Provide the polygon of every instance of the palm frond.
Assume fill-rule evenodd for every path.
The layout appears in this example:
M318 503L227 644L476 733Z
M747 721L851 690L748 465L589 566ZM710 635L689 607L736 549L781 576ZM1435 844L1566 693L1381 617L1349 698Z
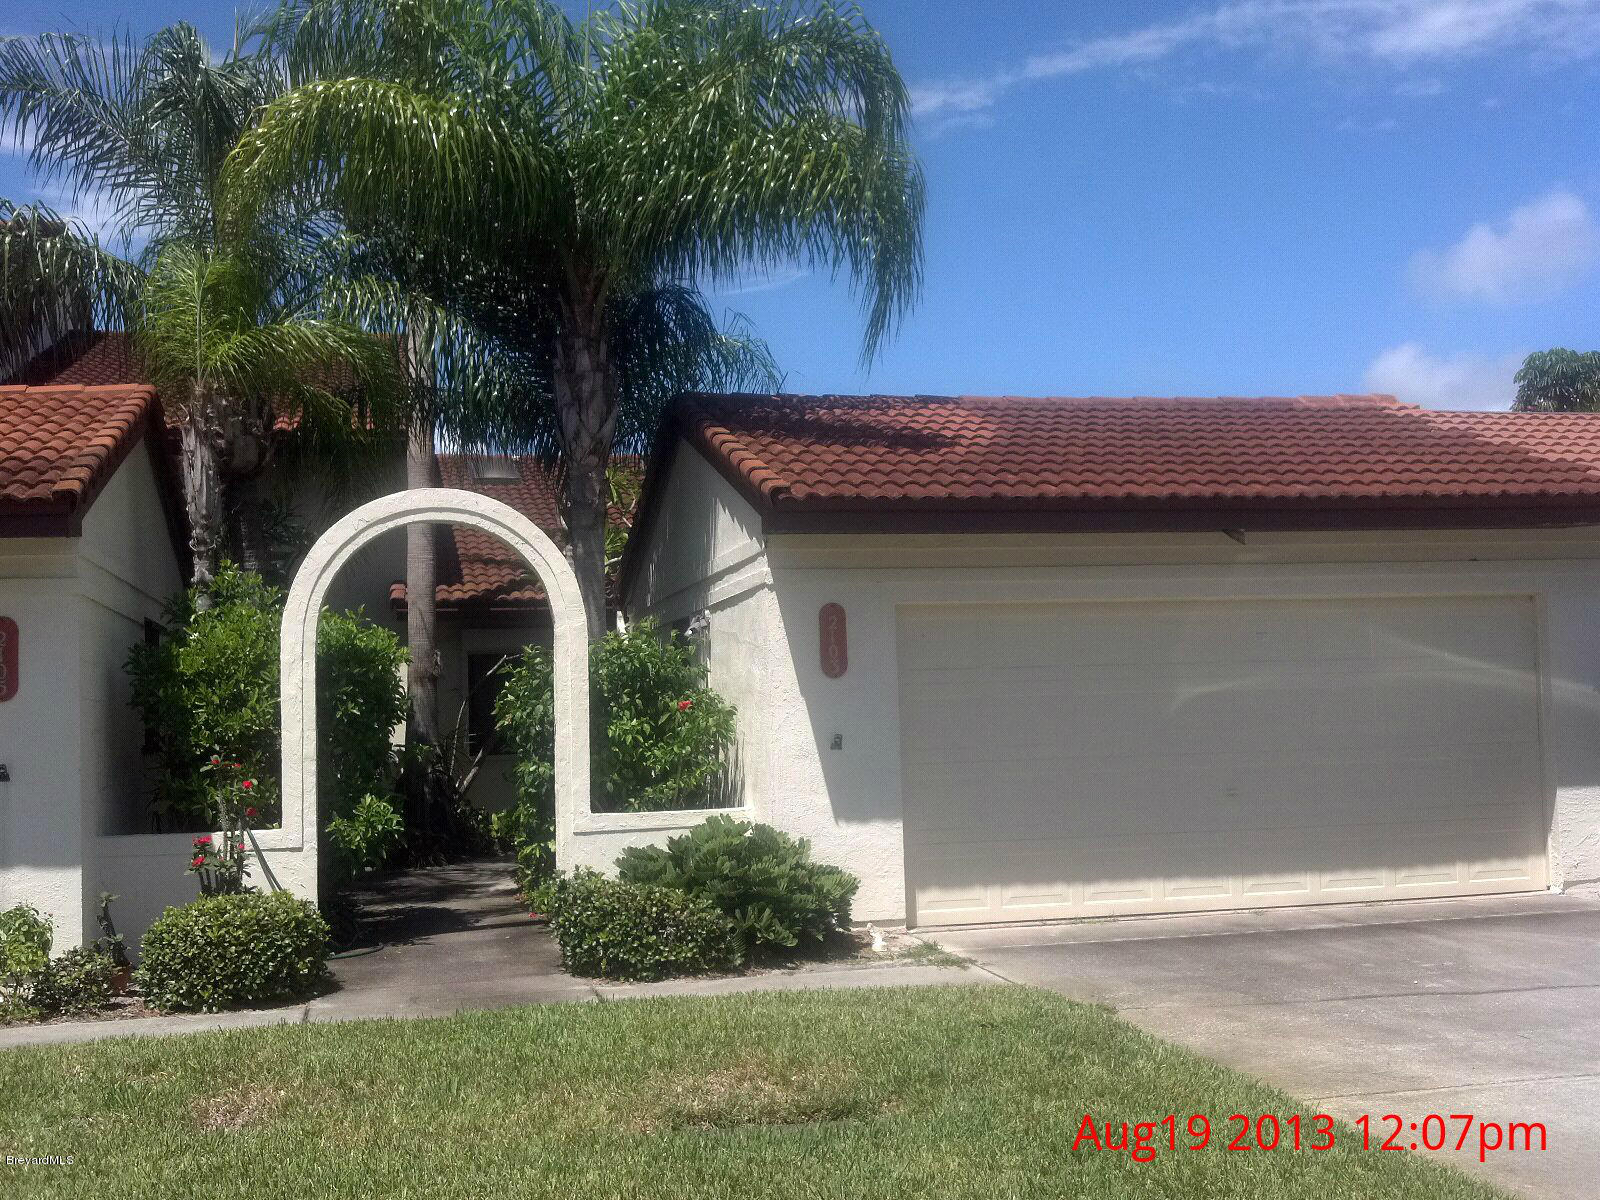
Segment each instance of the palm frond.
M119 328L137 293L141 277L133 266L103 248L91 231L43 206L17 206L0 197L0 382L10 377L34 355L68 335L97 328Z
M353 225L399 224L411 237L489 226L514 219L535 219L558 164L546 145L524 135L505 113L486 108L474 97L461 94L434 96L382 80L354 78L303 85L267 106L259 125L244 136L228 162L225 180L231 213L247 221L287 190L302 189L331 204Z
M723 281L752 266L798 260L847 272L862 299L865 327L863 358L872 358L918 296L925 183L907 137L908 94L885 45L852 5L784 3L756 7L729 0L654 0L595 18L604 34L597 52L604 82L585 136L571 151L583 191L585 223L601 228L602 251L621 273L648 271L674 277Z

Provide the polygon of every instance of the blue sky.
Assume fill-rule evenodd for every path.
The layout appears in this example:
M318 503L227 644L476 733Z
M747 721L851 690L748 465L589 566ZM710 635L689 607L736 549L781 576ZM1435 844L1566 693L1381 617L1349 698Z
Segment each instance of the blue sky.
M1522 354L1554 345L1600 348L1600 0L1224 0L1220 3L1047 3L1006 0L863 0L868 17L883 31L916 98L916 138L928 178L926 293L896 340L868 372L859 368L860 322L845 284L797 269L753 278L714 295L717 307L746 313L773 345L791 390L1059 394L1271 394L1382 390L1441 407L1504 407ZM188 17L220 43L230 35L233 5L155 0L136 9L89 0L51 13L15 8L0 17L0 33L131 21L138 32ZM0 193L19 200L36 194L20 155L0 151Z

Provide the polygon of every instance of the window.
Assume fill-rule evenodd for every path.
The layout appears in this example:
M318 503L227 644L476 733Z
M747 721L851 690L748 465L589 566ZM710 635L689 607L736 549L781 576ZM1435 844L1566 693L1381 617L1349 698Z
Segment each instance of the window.
M469 753L475 755L487 748L487 753L497 753L497 732L495 726L494 710L504 679L504 667L509 665L512 656L500 653L468 654L467 661L467 745Z

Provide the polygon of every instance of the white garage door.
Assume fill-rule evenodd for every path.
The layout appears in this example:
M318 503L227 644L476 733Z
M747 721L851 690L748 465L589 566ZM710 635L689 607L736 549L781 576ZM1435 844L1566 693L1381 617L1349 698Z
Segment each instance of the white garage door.
M1314 601L1128 603L908 608L900 612L901 715L907 873L915 921L950 924L1510 892L1544 887L1545 861L1535 624L1530 598L1485 597Z

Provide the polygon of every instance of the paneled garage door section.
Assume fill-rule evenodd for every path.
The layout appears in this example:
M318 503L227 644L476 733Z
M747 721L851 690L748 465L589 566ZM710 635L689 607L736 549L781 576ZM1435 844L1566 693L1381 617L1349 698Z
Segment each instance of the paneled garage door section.
M1546 825L1542 795L1536 627L1532 600L1520 597L1447 598L909 607L900 611L899 643L906 858L914 921L926 925L1436 897L1536 890L1546 885Z

